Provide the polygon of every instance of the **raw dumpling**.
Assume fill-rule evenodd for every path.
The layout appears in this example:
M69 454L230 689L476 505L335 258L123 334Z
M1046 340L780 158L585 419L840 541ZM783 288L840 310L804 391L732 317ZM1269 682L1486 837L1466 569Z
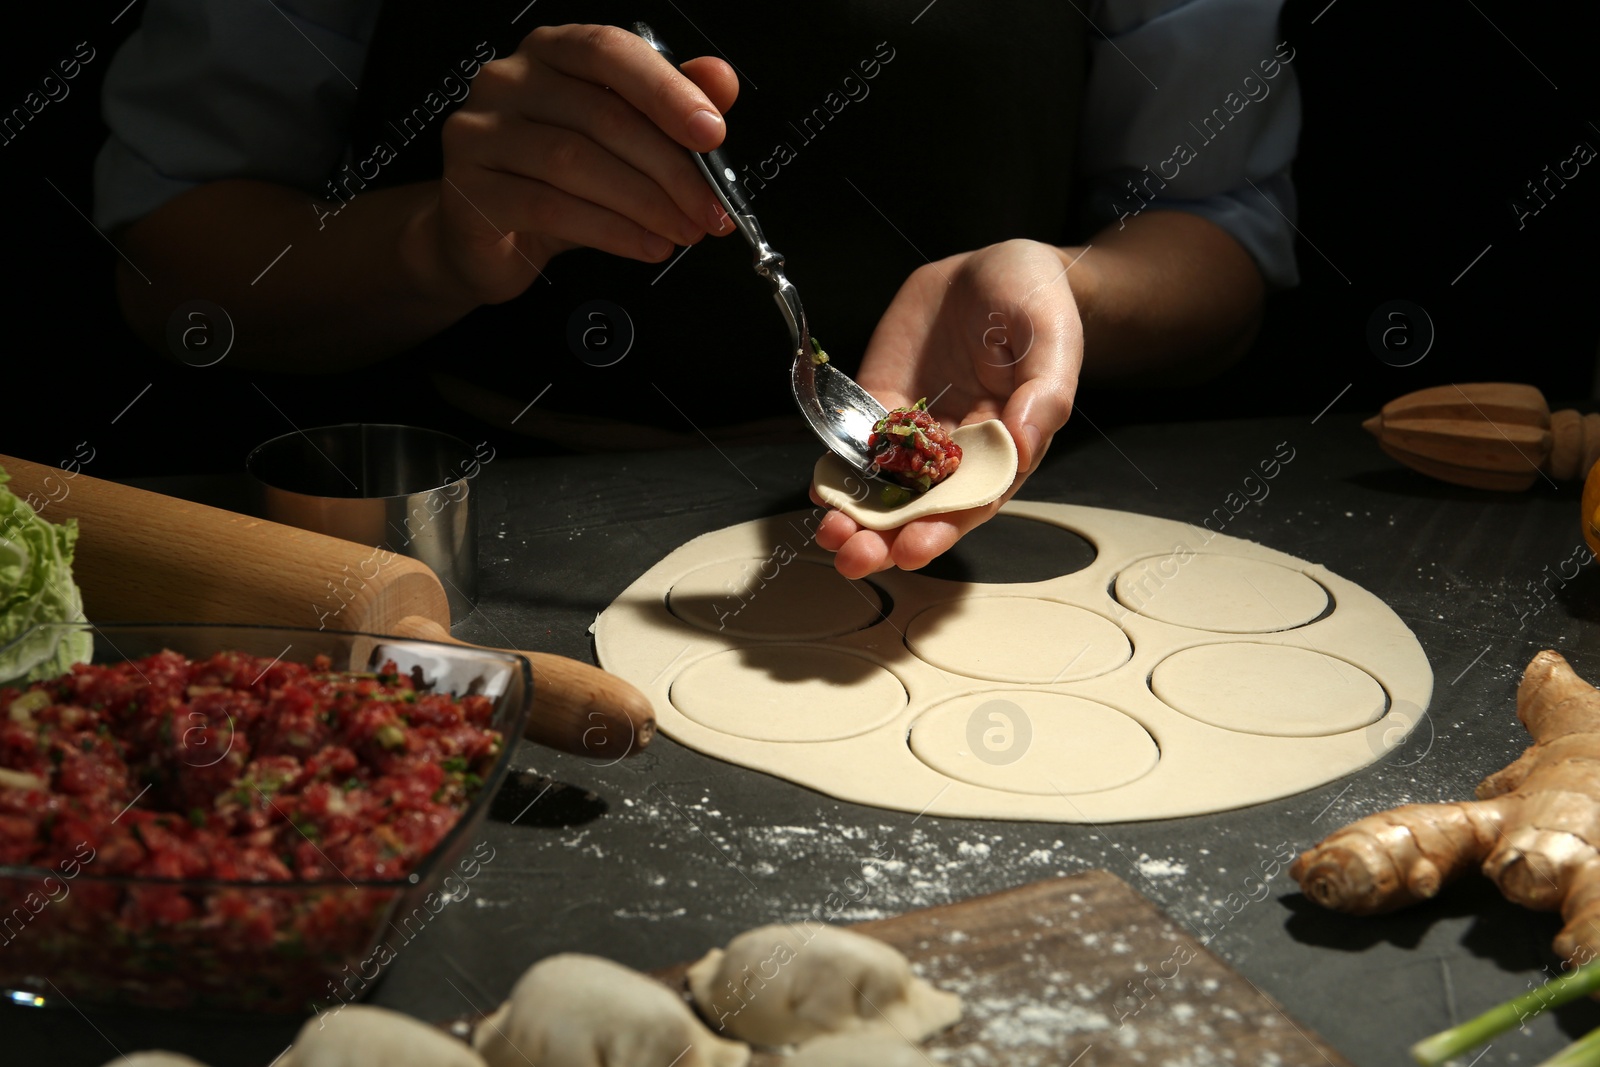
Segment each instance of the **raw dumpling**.
M920 1049L899 1038L880 1034L841 1034L822 1037L806 1043L790 1058L784 1061L785 1067L928 1067L933 1061Z
M987 505L1001 498L1012 487L1018 468L1018 456L1013 438L1000 420L990 420L957 428L950 436L964 451L959 468L945 480L904 503L889 503L882 498L882 482L865 478L851 466L831 452L816 462L812 482L820 501L843 512L864 529L883 531L898 528L913 520Z
M937 990L912 974L907 958L884 943L840 928L817 924L765 926L737 936L724 950L714 950L691 967L687 975L694 1000L714 1030L763 1046L783 1046L830 1033L877 1030L917 1042L955 1023L962 1015L959 996Z
M630 1067L745 1067L750 1056L747 1046L718 1038L705 1029L678 995L654 980L611 961L579 954L563 954L541 961L519 978L506 1003L476 1027L473 1044L490 1067Z
M388 1067L484 1067L484 1060L462 1042L437 1029L398 1012L371 1006L350 1005L313 1017L301 1029L290 1052L276 1062L275 1067L368 1067L375 1063Z
M134 1053L127 1056L121 1056L105 1065L105 1067L206 1067L197 1061L184 1055L163 1050L153 1050Z

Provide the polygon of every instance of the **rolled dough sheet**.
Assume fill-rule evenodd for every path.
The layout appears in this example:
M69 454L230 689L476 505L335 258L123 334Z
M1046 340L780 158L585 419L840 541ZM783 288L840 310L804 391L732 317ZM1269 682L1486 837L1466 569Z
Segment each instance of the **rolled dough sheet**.
M864 478L858 471L831 453L818 460L812 479L818 496L825 503L844 512L863 528L880 531L897 528L915 519L980 507L1000 499L1010 488L1017 473L1017 454L1014 441L1002 422L996 419L954 429L950 438L964 450L960 466L948 478L905 503L893 506L883 503L880 483Z
M1432 673L1418 641L1398 616L1372 594L1317 565L1260 545L1177 522L1104 509L1013 500L1003 513L1073 531L1096 547L1092 562L1042 581L1010 584L947 581L912 572L889 571L870 577L859 610L819 579L832 558L811 543L815 515L781 515L705 534L671 553L630 586L599 618L594 633L600 663L652 697L662 731L688 747L858 803L943 816L1098 823L1210 813L1284 797L1334 780L1376 760L1404 740L1432 698ZM800 578L744 589L743 629L681 618L686 596L757 561L785 560Z

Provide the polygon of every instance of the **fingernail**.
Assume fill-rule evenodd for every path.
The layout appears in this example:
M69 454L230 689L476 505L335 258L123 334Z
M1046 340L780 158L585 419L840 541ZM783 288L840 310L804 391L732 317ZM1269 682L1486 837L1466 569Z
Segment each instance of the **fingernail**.
M710 233L721 233L730 227L730 219L719 203L714 202L706 216L710 223Z
M652 259L658 260L666 257L672 252L674 245L667 239L653 233L646 236L644 244L644 249L647 256Z
M1024 436L1026 440L1028 451L1026 470L1030 470L1038 463L1041 438L1040 430L1036 426L1029 425L1024 427Z
M688 130L692 138L698 142L710 145L721 140L724 129L724 121L721 116L710 110L702 109L692 114L688 121Z

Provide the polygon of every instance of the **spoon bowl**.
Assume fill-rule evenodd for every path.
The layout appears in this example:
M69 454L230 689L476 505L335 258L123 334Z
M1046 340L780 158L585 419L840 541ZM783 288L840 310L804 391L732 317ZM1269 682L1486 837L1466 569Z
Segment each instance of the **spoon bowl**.
M876 475L878 469L867 445L875 424L887 414L887 410L850 377L832 366L830 362L819 363L798 353L792 364L791 383L796 402L817 437L834 453L865 474Z

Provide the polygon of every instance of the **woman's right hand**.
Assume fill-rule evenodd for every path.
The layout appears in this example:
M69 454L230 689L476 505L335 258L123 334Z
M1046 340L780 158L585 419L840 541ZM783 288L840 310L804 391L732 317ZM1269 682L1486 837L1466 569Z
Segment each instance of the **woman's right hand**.
M678 71L640 37L613 26L567 25L535 29L510 56L483 65L464 104L443 125L444 168L437 194L407 226L420 269L448 294L473 303L499 303L521 294L557 252L584 246L647 262L663 262L675 247L734 230L715 196L685 149L705 153L721 144L726 130L722 115L737 97L738 79L726 62L710 56L689 60Z

